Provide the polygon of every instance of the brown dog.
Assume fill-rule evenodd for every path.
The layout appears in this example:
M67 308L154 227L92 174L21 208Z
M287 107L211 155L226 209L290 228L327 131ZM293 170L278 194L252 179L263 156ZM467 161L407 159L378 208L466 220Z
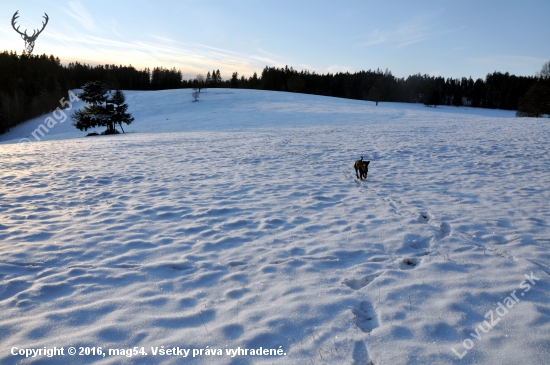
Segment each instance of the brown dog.
M367 179L368 170L368 166L370 162L371 161L363 161L363 156L361 156L361 160L356 161L354 166L356 173L357 178L361 180L362 178Z

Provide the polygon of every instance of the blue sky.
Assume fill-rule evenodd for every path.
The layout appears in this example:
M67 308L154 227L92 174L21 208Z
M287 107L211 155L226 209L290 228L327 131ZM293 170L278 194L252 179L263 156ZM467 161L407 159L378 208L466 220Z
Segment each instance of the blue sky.
M259 75L265 66L290 66L320 73L388 68L395 76L402 77L417 73L456 77L484 78L487 73L498 71L521 75L534 75L550 57L548 42L550 38L550 1L477 0L445 1L420 0L414 1L324 1L248 0L216 1L204 0L108 1L104 0L40 1L0 0L0 50L13 50L21 53L25 43L11 27L12 14L19 9L21 29L40 28L44 11L49 14L50 22L36 42L34 54L55 54L65 63L76 60L94 64L131 64L138 68L161 66L180 69L187 78L218 68L225 80L235 71L250 77L255 70Z

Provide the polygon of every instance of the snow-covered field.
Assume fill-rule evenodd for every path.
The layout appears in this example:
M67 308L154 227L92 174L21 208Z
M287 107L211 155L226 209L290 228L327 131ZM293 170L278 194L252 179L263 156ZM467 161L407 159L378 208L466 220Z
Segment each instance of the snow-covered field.
M201 102L192 103L189 90L125 93L136 121L121 135L86 138L68 122L55 125L38 143L30 133L50 115L32 120L0 137L0 215L0 364L372 364L550 364L550 158L548 153L549 121L514 117L514 112L448 107L427 108L421 105L366 102L278 92L214 89L201 92ZM370 161L368 181L357 181L352 163L362 155ZM64 356L25 358L19 350L63 348ZM256 356L257 349L280 350L284 355ZM179 347L180 354L162 356L160 351ZM246 355L232 352L240 347L249 351ZM137 355L125 351L136 347ZM68 355L71 346L78 354Z

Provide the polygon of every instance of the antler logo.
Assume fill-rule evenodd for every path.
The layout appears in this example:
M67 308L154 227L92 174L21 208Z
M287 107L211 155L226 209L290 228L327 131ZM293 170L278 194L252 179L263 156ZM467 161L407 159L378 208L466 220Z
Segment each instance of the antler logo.
M43 26L41 30L36 29L30 37L27 33L27 29L23 34L19 29L18 25L16 29L16 20L19 16L18 15L18 11L12 16L12 25L15 31L21 35L21 37L25 42L25 46L26 50L29 54L33 52L35 42L38 36L44 29L48 22L49 18L45 12L45 22L43 22Z

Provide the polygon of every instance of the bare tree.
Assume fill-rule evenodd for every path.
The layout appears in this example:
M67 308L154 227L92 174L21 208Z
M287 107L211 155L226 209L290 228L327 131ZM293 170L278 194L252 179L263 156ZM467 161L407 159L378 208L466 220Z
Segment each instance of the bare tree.
M196 89L200 94L201 89L205 89L206 87L205 83L205 79L203 75L199 74L198 74L193 82L193 88Z
M542 69L539 74L540 77L543 78L550 78L550 60L543 65Z

